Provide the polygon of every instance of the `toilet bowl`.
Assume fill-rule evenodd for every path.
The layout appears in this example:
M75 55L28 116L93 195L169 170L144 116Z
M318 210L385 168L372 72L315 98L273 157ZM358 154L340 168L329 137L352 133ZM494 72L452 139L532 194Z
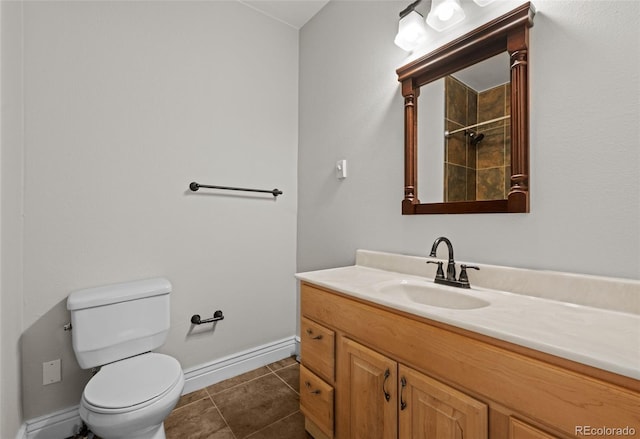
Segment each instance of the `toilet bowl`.
M73 347L80 367L86 369L100 366L99 370L86 385L80 402L79 415L92 432L103 439L165 439L164 420L176 405L184 389L184 375L179 361L168 355L150 352L164 343L168 334L170 321L169 294L172 286L167 279L155 278L81 290L71 293L67 301L67 308L71 313Z
M104 366L89 382L85 388L80 405L80 416L95 434L104 439L165 439L163 421L173 409L180 398L184 385L184 377L179 363L172 357L156 353L147 353Z

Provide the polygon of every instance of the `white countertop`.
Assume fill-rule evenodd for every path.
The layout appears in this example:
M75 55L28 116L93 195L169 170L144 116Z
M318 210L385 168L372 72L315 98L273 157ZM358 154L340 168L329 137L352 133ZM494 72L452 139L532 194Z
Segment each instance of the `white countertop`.
M544 298L506 292L473 286L473 279L471 290L441 286L488 301L491 305L475 309L453 309L417 304L402 298L380 293L375 286L380 283L404 280L416 282L434 282L431 278L357 265L316 271L295 274L298 279L361 299L513 343L636 379L640 379L640 315Z

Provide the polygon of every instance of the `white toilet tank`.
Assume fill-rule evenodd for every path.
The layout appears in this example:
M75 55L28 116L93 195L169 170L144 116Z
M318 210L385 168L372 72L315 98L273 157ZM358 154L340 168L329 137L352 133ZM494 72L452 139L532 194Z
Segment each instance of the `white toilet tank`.
M103 365L159 348L165 342L170 326L170 302L169 297L172 287L170 282L163 278L148 279L80 290L70 293L67 302L67 309L71 312L72 334L72 343L79 365L84 369Z

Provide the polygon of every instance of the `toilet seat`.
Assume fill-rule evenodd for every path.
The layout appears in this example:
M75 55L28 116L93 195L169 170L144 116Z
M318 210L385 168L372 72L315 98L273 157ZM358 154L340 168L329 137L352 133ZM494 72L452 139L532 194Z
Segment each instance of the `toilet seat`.
M116 414L140 409L154 403L172 390L179 383L183 373L179 362L174 358L166 355L155 353L147 353L103 366L100 371L89 381L83 393L83 403L88 410L98 413L107 413Z

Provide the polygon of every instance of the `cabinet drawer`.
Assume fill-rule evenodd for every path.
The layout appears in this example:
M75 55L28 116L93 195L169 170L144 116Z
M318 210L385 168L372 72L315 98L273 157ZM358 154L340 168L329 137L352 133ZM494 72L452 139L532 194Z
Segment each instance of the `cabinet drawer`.
M328 382L334 382L335 343L335 332L302 316L301 321L301 358L303 364Z
M321 431L331 438L333 437L334 419L334 391L333 387L326 383L303 365L300 365L300 406L302 414L313 422Z

